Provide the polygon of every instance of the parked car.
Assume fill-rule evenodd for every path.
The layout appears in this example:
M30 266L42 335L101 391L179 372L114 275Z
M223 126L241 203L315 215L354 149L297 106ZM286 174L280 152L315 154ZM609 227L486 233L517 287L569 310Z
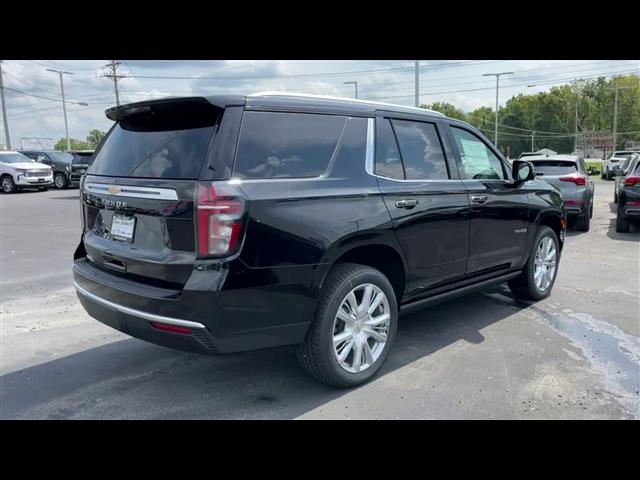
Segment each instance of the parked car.
M88 168L92 163L94 150L79 150L70 152L73 158L71 168L70 181L72 186L79 186L81 177L85 174Z
M560 191L534 176L532 163L515 160L511 169L495 146L476 128L433 111L354 100L272 93L251 95L178 98L142 102L111 108L105 113L114 122L81 184L82 233L73 264L74 283L81 304L92 317L129 335L166 346L208 353L222 353L298 344L298 360L315 378L338 387L350 387L369 380L385 362L396 332L398 314L506 281L516 297L537 300L548 297L555 281L565 235L566 215Z
M550 155L548 156L528 157L528 161L534 165L536 174L544 180L560 189L563 197L567 215L570 220L575 220L575 225L578 230L586 231L590 230L590 220L593 214L594 183L590 178L584 159L575 155Z
M640 155L635 155L633 160L630 164L625 175L620 178L619 183L620 187L617 191L617 208L616 231L621 233L628 232L630 227L630 222L640 222Z
M603 179L611 180L614 176L614 167L621 165L628 158L635 153L640 153L636 151L614 151L611 157L605 161L602 174L601 174Z
M46 190L53 182L53 175L51 167L37 163L17 151L0 151L0 186L4 193L12 193L24 188L37 188L40 190Z
M56 188L61 189L67 188L70 184L71 161L72 157L67 153L60 151L52 150L42 151L20 150L20 153L39 163L49 165L53 171L53 183Z
M615 179L614 194L614 203L618 203L618 199L619 191L623 188L624 184L625 177L629 174L629 172L634 170L639 158L640 158L640 154L634 154L625 160L623 164L619 167L614 168Z

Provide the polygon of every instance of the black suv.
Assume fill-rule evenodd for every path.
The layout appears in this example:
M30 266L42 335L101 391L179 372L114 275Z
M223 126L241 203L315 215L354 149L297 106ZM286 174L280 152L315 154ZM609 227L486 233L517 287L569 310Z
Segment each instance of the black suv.
M61 151L53 150L40 151L28 150L20 150L20 153L37 162L49 165L53 171L53 183L57 189L66 189L70 184L71 162L72 158L69 154Z
M247 95L176 98L131 104L106 110L107 117L115 121L81 184L82 235L73 266L75 286L82 305L96 319L127 334L163 345L217 354L298 343L298 358L306 370L320 380L343 388L370 380L388 356L400 313L507 280L516 296L536 300L548 296L555 282L566 226L566 216L560 191L536 177L531 163L515 160L512 167L476 128L433 111L353 100L279 94Z
M73 186L79 186L82 176L86 174L88 167L92 164L94 156L94 150L79 150L70 152L73 158L72 160L70 176L70 184Z
M618 204L617 208L616 231L622 233L628 232L632 221L636 222L640 222L640 154L635 154L627 160L622 170L622 175L616 178L616 182L614 196L614 202Z

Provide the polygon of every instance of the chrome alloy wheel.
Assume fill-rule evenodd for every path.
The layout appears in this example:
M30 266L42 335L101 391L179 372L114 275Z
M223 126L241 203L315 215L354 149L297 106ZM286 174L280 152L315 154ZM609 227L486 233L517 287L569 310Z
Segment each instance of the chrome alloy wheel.
M341 368L351 373L357 373L363 371L372 366L382 353L386 344L391 320L389 304L386 296L380 288L370 283L366 283L358 286L349 292L341 303L334 321L333 336L333 345L335 356Z
M63 189L65 185L65 181L64 177L60 174L59 174L55 176L54 180L55 186L59 189Z
M5 176L2 180L2 190L6 193L10 193L13 189L13 183L10 177L9 176Z
M545 292L553 280L555 275L557 259L557 252L555 244L551 237L546 237L542 238L537 248L534 265L534 281L538 291Z

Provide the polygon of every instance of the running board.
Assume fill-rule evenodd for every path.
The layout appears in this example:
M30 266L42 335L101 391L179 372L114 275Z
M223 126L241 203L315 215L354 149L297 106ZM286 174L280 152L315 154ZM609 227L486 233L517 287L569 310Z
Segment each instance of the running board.
M505 282L514 278L520 275L522 271L518 271L491 278L480 282L462 287L461 288L438 294L424 299L418 300L408 304L403 305L399 308L401 314L409 313L422 308L450 300L457 297L462 296L475 291L481 290L489 286Z

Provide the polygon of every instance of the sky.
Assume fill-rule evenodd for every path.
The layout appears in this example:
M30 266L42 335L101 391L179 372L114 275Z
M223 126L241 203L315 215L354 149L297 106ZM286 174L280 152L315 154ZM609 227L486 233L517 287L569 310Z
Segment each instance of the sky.
M245 94L268 90L348 97L355 97L355 86L343 82L358 82L358 98L402 105L414 105L414 61L319 61L263 61L163 61L119 60L118 74L126 76L118 81L121 103L164 97L230 93ZM2 65L4 75L5 97L12 146L18 146L21 138L52 138L57 141L65 135L59 75L46 69L68 71L64 78L69 134L71 138L85 139L90 129L108 130L111 124L104 114L105 109L115 105L114 83L104 75L110 72L105 66L112 60L5 60ZM610 77L616 74L640 74L640 60L545 61L533 60L420 60L420 100L422 104L442 101L451 103L466 112L482 106L495 107L496 79L485 73L515 72L500 78L500 106L517 94L534 94L580 78ZM4 128L0 128L0 144L4 144Z

